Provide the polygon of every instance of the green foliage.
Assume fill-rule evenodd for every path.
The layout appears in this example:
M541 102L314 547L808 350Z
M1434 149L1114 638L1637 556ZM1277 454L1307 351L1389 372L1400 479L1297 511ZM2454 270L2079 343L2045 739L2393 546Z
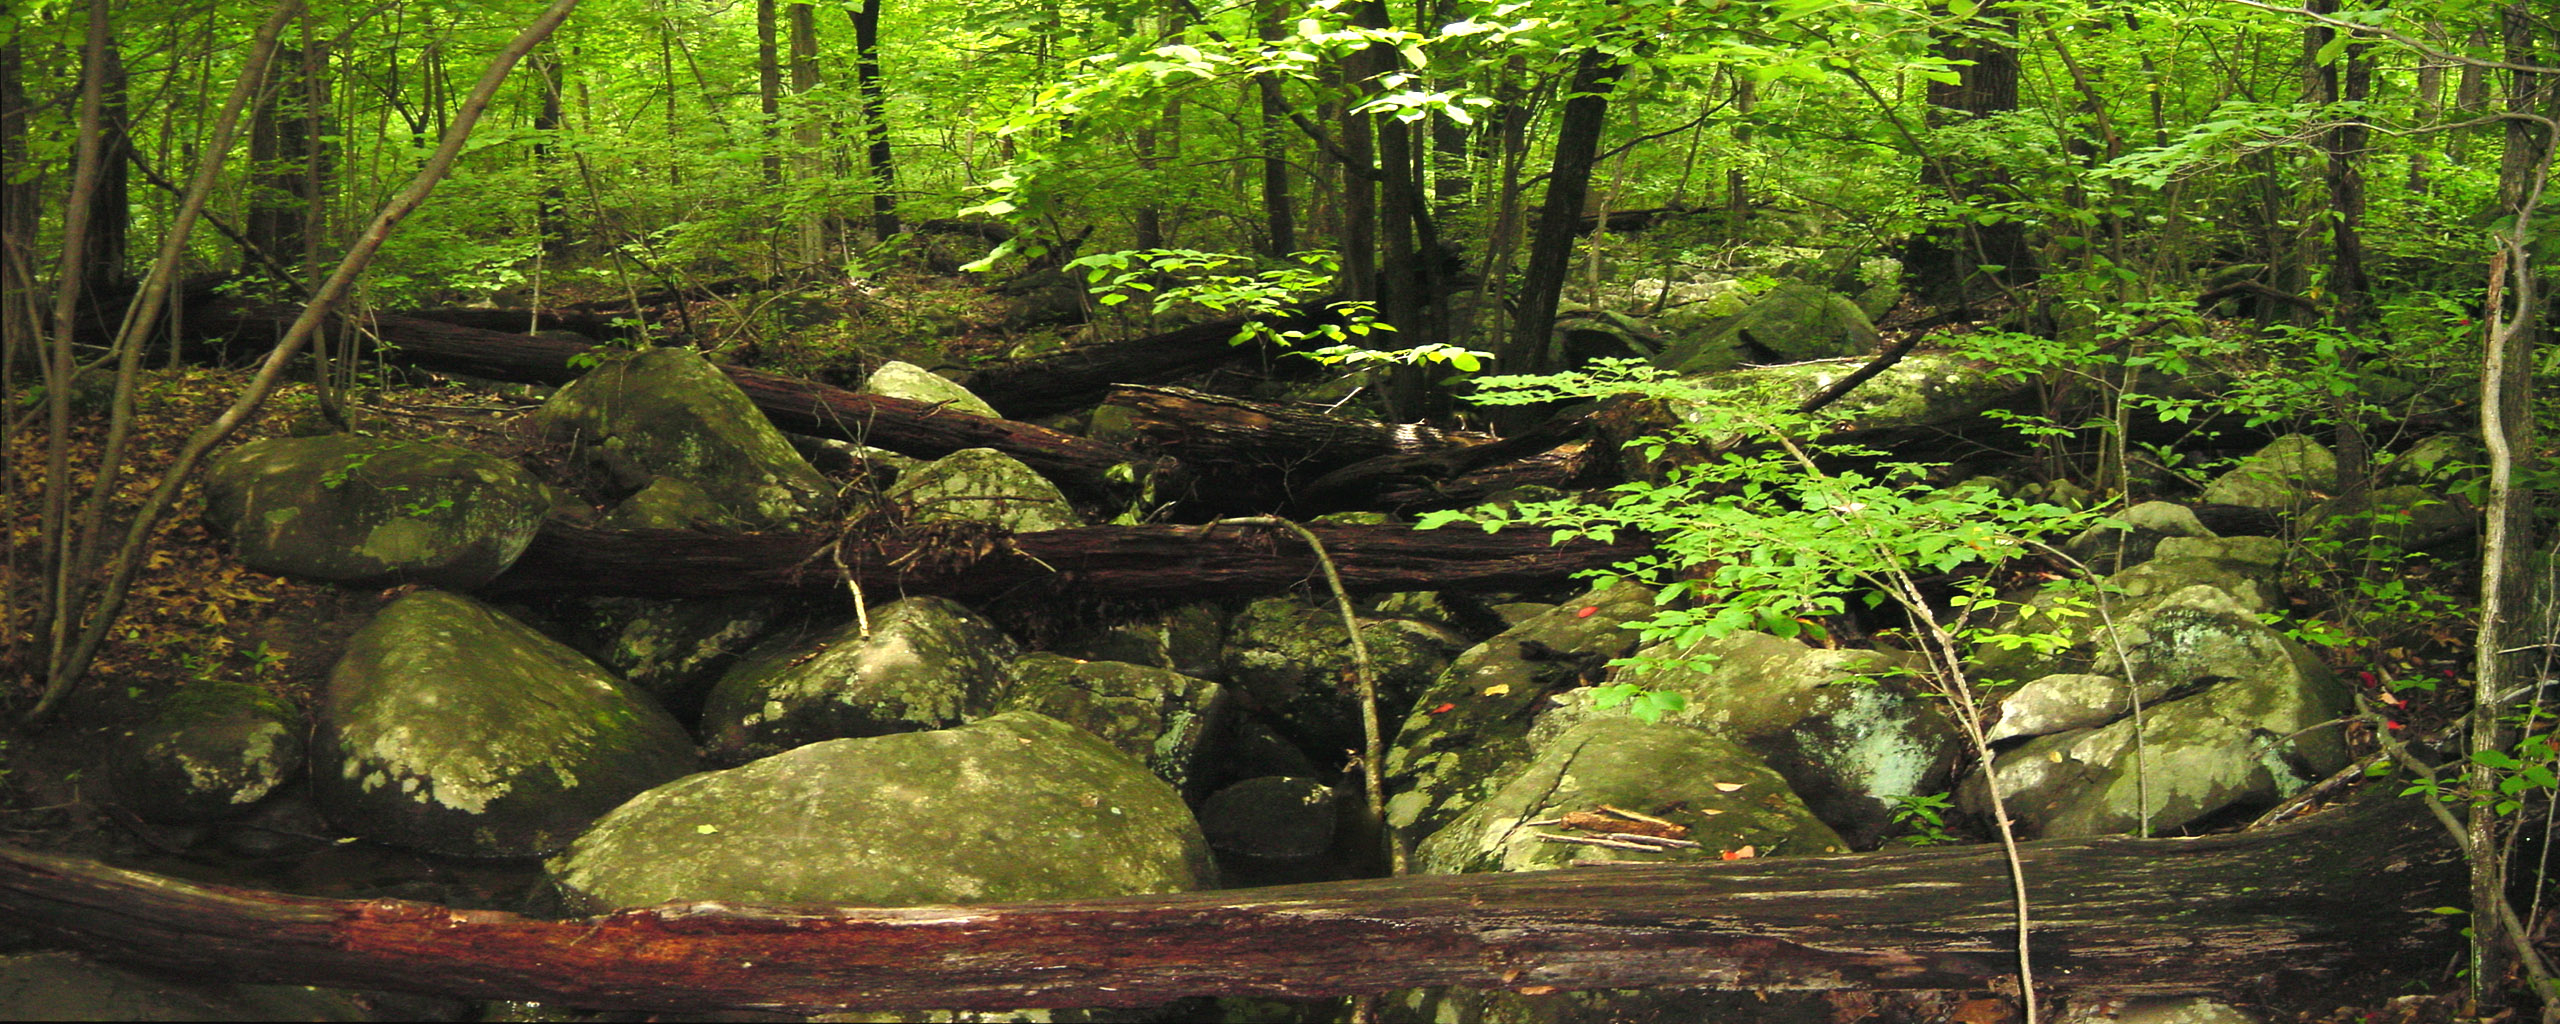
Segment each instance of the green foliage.
M1908 830L1896 840L1906 845L1917 846L1947 845L1961 842L1962 838L1946 828L1946 818L1953 810L1951 795L1947 793L1930 794L1904 794L1893 796L1894 807L1890 812L1890 820Z

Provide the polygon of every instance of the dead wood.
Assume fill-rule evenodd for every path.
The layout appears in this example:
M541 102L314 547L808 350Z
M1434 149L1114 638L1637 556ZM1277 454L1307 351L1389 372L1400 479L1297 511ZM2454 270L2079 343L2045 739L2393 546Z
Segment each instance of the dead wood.
M681 530L600 531L553 521L488 592L682 597L843 590L834 559L870 594L935 594L965 601L1058 593L1129 599L1198 599L1274 593L1321 582L1315 560L1302 542L1263 530L1166 525L1099 527L1009 535L918 530L904 536L850 537L833 553L834 535L811 533L713 535ZM1415 530L1401 526L1318 525L1312 528L1336 562L1347 587L1368 593L1419 590L1499 591L1551 586L1578 572L1626 561L1648 551L1641 538L1553 545L1540 531Z
M1008 417L1041 416L1095 405L1114 385L1163 383L1187 378L1225 366L1267 364L1283 355L1261 344L1235 344L1235 337L1248 321L1238 318L1200 324L1127 341L1083 346L1051 355L1008 362L978 370L961 383ZM1264 318L1276 331L1310 330L1326 322L1323 318L1303 313Z
M960 907L771 907L694 901L562 922L388 900L342 901L198 885L74 858L0 847L0 910L55 942L114 959L235 980L427 992L588 1008L684 1013L1155 1005L1186 996L1321 997L1436 985L1543 990L1662 987L1755 990L1969 989L2000 985L2012 969L2007 880L1993 847L1492 875L1426 876L1188 894ZM2033 841L2022 849L2035 899L2038 977L2059 992L2207 993L2289 1009L2327 1009L2438 973L2459 947L2458 921L2430 910L2462 899L2462 869L2440 829L2411 800L2381 799L2265 831L2185 839Z
M1489 434L1440 430L1421 424L1395 424L1344 414L1311 404L1262 402L1173 387L1122 386L1113 389L1104 406L1125 412L1129 428L1153 450L1175 458L1194 474L1193 501L1219 513L1271 509L1320 510L1370 506L1357 490L1428 475L1445 481L1488 462L1451 454L1474 447L1482 455L1504 455L1511 448L1483 448L1500 441ZM1301 505L1307 489L1324 476L1360 463L1372 463L1369 473L1344 476L1324 485L1322 502ZM1503 462L1554 447L1559 441L1507 455ZM1379 462L1397 456L1422 457L1402 462Z

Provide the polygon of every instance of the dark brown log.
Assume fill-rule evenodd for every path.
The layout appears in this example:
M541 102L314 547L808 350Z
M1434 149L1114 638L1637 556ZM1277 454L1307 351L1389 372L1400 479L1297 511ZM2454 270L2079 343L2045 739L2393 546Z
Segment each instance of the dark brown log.
M835 559L868 591L934 594L968 601L1071 590L1078 595L1138 599L1191 599L1274 593L1322 582L1310 551L1293 536L1257 529L1161 525L1083 528L1006 536L924 530L907 537L849 538L831 552L832 535L775 533L721 536L678 530L607 531L549 523L514 566L485 590L492 593L599 593L667 597L842 590ZM1314 525L1348 588L1369 592L1424 590L1502 591L1553 585L1575 573L1629 560L1649 550L1640 539L1626 538L1611 546L1586 541L1553 546L1543 532L1518 530L1489 535L1473 529L1417 531L1401 526Z
M634 336L631 328L615 324L616 316L590 312L546 309L539 310L456 307L407 311L404 315L417 319L504 333L533 333L528 328L544 331L568 331L595 341L615 340Z
M1319 478L1353 464L1397 455L1433 455L1495 442L1493 435L1435 429L1423 424L1395 424L1338 413L1321 406L1255 401L1172 387L1121 386L1112 390L1104 405L1126 411L1129 426L1153 450L1175 458L1194 474L1193 502L1216 512L1298 509L1306 487ZM1328 485L1324 508L1368 507L1356 497L1344 500L1357 480L1347 479ZM1383 464L1376 467L1381 477L1395 470Z
M1030 424L971 415L930 403L865 394L751 369L722 368L781 429L859 442L921 458L937 458L965 448L990 447L1017 458L1074 495L1107 500L1124 489L1108 480L1114 466L1129 464L1141 470L1172 471L1172 467L1119 448ZM557 338L495 332L388 313L369 316L367 323L389 348L390 357L410 365L495 379L547 384L565 384L585 372L571 361L594 350L588 344ZM294 308L234 303L192 314L203 328L218 334L257 337L293 320Z
M767 907L691 902L562 922L388 900L342 901L202 886L71 858L0 847L0 905L13 923L101 956L231 979L532 1000L573 1007L685 1013L750 1009L782 1012L1149 1005L1196 995L1322 997L1437 984L1489 988L1943 989L1997 986L2014 970L2009 882L1997 847L1496 875L1434 876L1081 901L910 908ZM2026 843L2039 982L2056 993L2208 993L2289 1010L2331 1008L2438 972L2458 947L2457 921L2430 910L2462 899L2461 868L2442 832L2411 800L2385 798L2262 832L2183 839L2083 839Z
M1420 507L1449 507L1481 500L1482 486L1468 486L1468 475L1502 464L1538 457L1581 438L1591 430L1591 414L1586 411L1556 416L1519 435L1428 451L1402 452L1376 456L1329 471L1300 489L1299 507L1321 511L1357 506L1402 511ZM1551 460L1551 472L1537 479L1552 486L1564 486L1588 468L1578 447L1572 458ZM1515 486L1522 481L1505 480L1504 485Z
M1235 337L1248 320L1240 318L1200 324L1129 341L1081 347L1052 355L981 368L962 384L1002 413L1014 417L1040 416L1095 405L1114 385L1160 383L1178 380L1224 366L1274 360L1283 355L1260 344L1235 344ZM1328 322L1321 317L1295 314L1264 318L1276 331L1309 330Z

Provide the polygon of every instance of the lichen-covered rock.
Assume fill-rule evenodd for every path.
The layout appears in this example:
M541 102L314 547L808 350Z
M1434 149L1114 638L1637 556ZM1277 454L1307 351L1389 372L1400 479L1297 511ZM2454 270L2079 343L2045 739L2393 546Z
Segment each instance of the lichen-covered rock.
M316 797L330 820L353 833L392 844L459 856L525 856L557 851L598 816L635 794L696 769L692 741L672 718L579 654L505 615L455 595L427 590L399 599L354 636L331 673L322 705L312 774Z
M1008 686L1016 645L998 629L959 604L943 598L917 597L894 602L871 612L868 638L857 620L823 631L794 631L763 643L723 676L707 700L701 721L706 754L720 763L739 763L817 741L951 727L991 711Z
M658 478L623 500L599 520L599 525L614 529L722 529L743 526L744 521L722 506L699 485L679 477L665 476Z
M1011 666L1012 686L1000 702L1001 709L1034 712L1083 728L1139 761L1187 795L1200 793L1203 756L1207 741L1223 732L1230 707L1223 686L1168 670L1121 662L1085 661L1050 653L1035 653L1016 660Z
M2100 663L2101 671L2146 693L2172 698L2099 726L2036 736L1994 761L2006 807L2030 834L2057 837L2135 832L2147 823L2154 832L2172 831L2233 808L2269 805L2344 766L2347 758L2339 719L2352 708L2349 694L2310 652L2258 622L2254 614L2217 589L2198 585L2117 622L2124 655ZM1988 808L1987 785L1978 771L1958 792L1964 807L1979 814Z
M962 386L911 363L892 360L883 363L870 374L860 391L864 393L941 405L953 411L990 418L1003 418L998 411Z
M1905 798L1945 792L1964 744L1936 698L1920 691L1910 676L1911 661L1871 650L1814 648L1764 633L1740 631L1701 646L1690 658L1675 658L1668 648L1647 649L1641 656L1659 660L1646 669L1621 672L1620 681L1685 695L1687 707L1662 721L1696 728L1746 746L1775 769L1818 817L1860 848L1875 845L1897 828L1891 816ZM1583 719L1626 716L1625 709L1596 709L1587 690L1571 693L1572 702L1541 718L1531 743Z
M1223 679L1223 646L1228 614L1219 604L1196 602L1107 626L1072 632L1058 640L1051 649L1064 655L1094 661L1115 661L1158 667L1202 679Z
M727 516L751 525L775 524L834 508L836 488L807 462L734 383L699 354L687 348L655 348L612 358L556 393L535 415L547 436L574 441L581 458L605 470L623 488L637 492L662 477L674 476L698 486Z
M2306 509L2318 500L2315 493L2336 486L2336 457L2312 436L2295 434L2279 437L2206 485L2199 499L2203 502L2265 508Z
M964 449L904 471L882 500L905 511L911 522L979 522L1017 533L1076 528L1087 524L1054 484L1015 458L989 448Z
M277 574L365 585L412 581L456 590L477 587L506 570L528 545L552 503L543 485L514 463L447 445L338 435L273 439L245 444L213 462L206 476L206 519L216 531L229 537L240 560L254 569Z
M1254 601L1231 621L1225 649L1225 678L1243 702L1283 735L1312 753L1359 748L1365 743L1351 641L1338 609L1284 596ZM1362 621L1360 631L1371 665L1383 723L1405 709L1466 644L1463 638L1443 628L1406 620Z
M109 750L109 778L121 805L148 820L172 823L206 821L241 814L302 770L305 755L303 718L290 703L254 685L198 680L181 689L149 722L124 737Z
M1548 870L1570 866L1576 860L1655 862L1707 859L1750 845L1757 855L1845 853L1847 842L1816 818L1774 770L1739 744L1678 725L1650 724L1622 716L1595 718L1575 725L1545 744L1494 793L1418 843L1414 864L1426 873ZM1653 852L1556 842L1540 836L1578 834L1560 827L1531 825L1579 811L1599 813L1604 806L1636 811L1687 827L1686 838L1702 846Z
M1608 661L1634 652L1638 636L1626 624L1649 618L1654 610L1653 591L1621 582L1568 601L1460 654L1415 702L1390 741L1386 769L1389 824L1409 836L1429 834L1496 789L1509 772L1530 756L1528 734L1537 714L1553 706L1548 695L1584 684Z
M1315 778L1266 775L1241 781L1219 790L1202 803L1199 816L1207 840L1215 849L1231 855L1266 860L1298 860L1320 856L1331 847L1337 828L1338 802L1333 790Z
M2057 673L2026 682L1999 700L1996 720L1986 731L1986 739L1992 743L2102 725L2129 714L2137 694L2124 680L2111 676L2083 673ZM2141 696L2152 702L2166 695L2166 689L2155 684L2153 692Z
M2112 517L2114 522L2091 527L2064 545L2065 550L2100 572L2114 572L2150 559L2161 542L2171 539L2215 538L2215 532L2204 526L2191 509L2174 503L2148 500Z
M619 597L586 598L586 651L630 686L650 695L663 707L686 715L699 706L714 681L777 624L783 606L775 599L758 595L672 600Z
M0 1020L25 1021L366 1021L378 1019L355 992L301 986L249 985L152 973L140 969L102 963L76 952L44 950L0 957Z
M1186 891L1214 884L1208 848L1190 812L1170 786L1090 733L1039 715L1010 711L961 728L811 744L734 769L699 774L644 793L600 820L548 868L572 912L599 912L679 899L883 906L1052 899Z

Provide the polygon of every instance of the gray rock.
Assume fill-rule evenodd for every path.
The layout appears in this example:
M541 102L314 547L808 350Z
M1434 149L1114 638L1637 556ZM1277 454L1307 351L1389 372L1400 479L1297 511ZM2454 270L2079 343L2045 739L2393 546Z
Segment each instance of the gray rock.
M303 986L247 985L158 975L135 969L101 963L68 951L42 951L0 957L0 1020L117 1021L365 1021L375 1019L355 993Z
M2102 725L2130 714L2134 690L2121 679L2111 676L2080 673L2056 673L2027 682L1999 701L1997 721L1986 730L1986 739L1992 743ZM2149 697L2166 695L2163 688Z
M1891 817L1903 798L1945 792L1964 744L1936 697L1920 692L1909 676L1910 663L1872 650L1824 650L1759 632L1741 631L1701 646L1693 659L1674 659L1671 651L1654 647L1639 656L1662 660L1647 668L1622 671L1618 680L1686 696L1686 709L1663 720L1743 744L1776 770L1815 814L1858 848L1874 846L1897 828ZM1625 716L1625 711L1594 708L1587 690L1573 693L1574 701L1543 717L1530 737L1532 743L1575 722L1594 717Z
M1218 604L1194 603L1103 627L1073 632L1051 645L1055 652L1091 661L1118 661L1167 669L1196 678L1223 679L1223 645L1228 615Z
M1224 677L1242 701L1287 738L1319 756L1330 750L1356 749L1363 745L1363 729L1350 642L1339 612L1328 603L1320 606L1296 598L1282 597L1254 601L1231 621L1224 651ZM1373 670L1382 724L1401 713L1467 643L1446 629L1407 620L1362 621L1360 634Z
M1299 860L1320 856L1330 848L1335 835L1339 809L1335 792L1319 780L1303 777L1267 776L1244 780L1214 792L1201 806L1199 817L1208 842L1220 852L1268 860Z
M695 484L730 517L751 525L779 524L803 515L834 509L836 488L803 458L733 382L691 348L654 348L612 358L553 395L534 417L549 437L573 440L581 458L605 470L622 487L636 492L664 476L676 477Z
M2414 551L2442 544L2477 529L2479 511L2462 498L2412 483L2375 488L2368 496L2370 514L2366 520L2374 535L2398 550Z
M264 572L363 585L414 582L455 589L478 587L504 571L526 548L552 504L544 486L511 462L440 444L338 435L253 441L213 461L205 477L206 518L216 531L228 536L243 563Z
M1223 686L1163 669L1121 662L1085 661L1051 653L1035 653L1016 660L1012 666L1013 685L998 705L1003 709L1035 712L1087 730L1143 764L1187 795L1200 792L1208 739L1223 733L1230 708Z
M943 598L921 597L896 601L871 612L869 637L863 637L860 622L848 622L827 631L793 631L763 643L721 678L706 702L701 721L706 755L721 763L738 763L818 741L949 727L991 711L1010 683L1008 664L1018 649L1011 639L961 605Z
M692 776L641 795L600 820L547 868L572 913L599 912L679 899L884 906L1050 899L1186 891L1214 884L1208 849L1195 821L1172 787L1091 734L1037 714L1010 712L961 728L811 744L737 768Z
M654 697L663 707L686 711L699 705L711 684L778 623L783 605L778 600L758 595L668 600L619 597L587 598L583 603L587 613L583 627L592 640L587 648L594 658L633 687Z
M2161 539L2155 548L2154 557L2164 560L2192 558L2234 562L2269 570L2279 567L2284 561L2285 549L2281 539L2262 536L2241 536L2237 537L2169 537Z
M1874 351L1879 332L1855 302L1819 286L1796 282L1784 282L1762 294L1745 309L1733 329L1779 360L1793 362L1851 356Z
M2199 498L2204 502L2263 508L2306 509L2318 500L2315 492L2328 490L2336 484L2336 459L2330 451L2308 435L2295 434L2280 437L2244 459L2235 467L2208 483Z
M107 765L118 802L149 821L169 823L208 821L243 813L302 770L305 755L303 718L290 703L254 685L197 679L182 689L147 723L112 746Z
M1586 685L1608 661L1633 653L1638 637L1626 624L1649 619L1654 612L1653 591L1622 582L1568 601L1460 654L1417 700L1391 739L1386 768L1389 825L1412 837L1431 833L1492 792L1531 754L1528 734L1537 715L1556 706L1549 695Z
M717 502L699 485L677 477L665 476L656 479L618 504L599 521L599 525L614 529L722 529L742 526L746 523Z
M1603 717L1577 724L1546 744L1489 797L1475 804L1416 845L1415 866L1426 873L1549 870L1584 860L1651 862L1713 860L1726 851L1752 846L1759 855L1844 853L1848 844L1810 812L1774 771L1741 745L1676 725L1643 723L1628 717ZM1576 834L1560 827L1530 825L1576 811L1598 811L1605 805L1653 815L1689 828L1687 837L1701 848L1651 852L1554 842L1539 836Z
M2173 831L2231 808L2270 804L2344 766L2347 756L2338 719L2352 708L2350 696L2321 663L2301 647L2257 622L2254 615L2219 590L2199 585L2119 621L2125 655L2102 668L2150 693L2182 696L2145 708L2138 728L2130 715L2101 726L2041 735L1999 756L1995 763L2007 808L2030 834L2057 837L2134 832L2147 820L2153 832ZM1963 806L1977 814L1988 809L1987 786L1978 772L1958 791Z
M905 510L910 522L979 522L1017 533L1076 528L1088 525L1053 483L1012 457L988 448L965 449L904 471L884 496L884 501Z
M314 792L331 821L353 833L396 845L466 856L522 856L556 851L599 815L638 792L695 770L692 741L668 714L626 689L593 662L522 624L457 595L429 591L411 594L388 607L352 638L329 678L315 743Z
M891 397L944 406L952 411L990 418L1003 418L997 410L960 385L911 363L893 360L882 364L872 372L861 389L862 393Z
M2112 518L2122 525L2101 524L2083 532L2064 545L2066 551L2101 572L2114 572L2150 559L2163 541L2171 539L2209 539L2217 536L2185 506L2161 501L2149 501L2137 505Z

